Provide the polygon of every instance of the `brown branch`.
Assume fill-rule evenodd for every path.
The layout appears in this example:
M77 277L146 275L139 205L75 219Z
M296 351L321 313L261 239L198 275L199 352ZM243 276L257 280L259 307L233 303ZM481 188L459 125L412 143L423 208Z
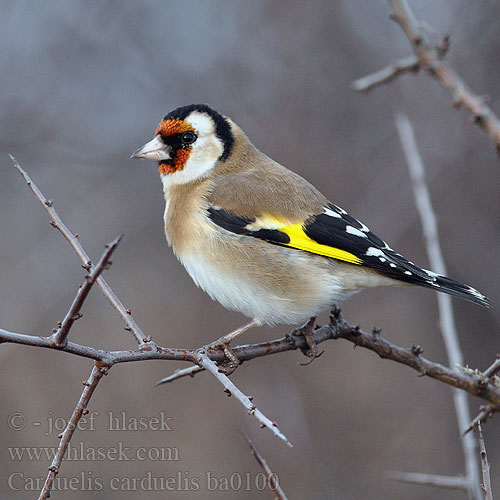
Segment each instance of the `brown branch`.
M474 122L488 134L494 142L496 150L500 155L500 120L490 107L485 103L485 99L472 91L468 86L442 58L448 47L448 41L445 36L444 46L436 46L428 40L427 31L422 22L418 22L412 12L406 0L390 0L394 12L391 17L399 24L409 40L414 51L414 55L399 60L385 68L355 81L351 87L357 91L367 91L378 85L389 82L402 74L421 69L430 75L453 96L453 105L458 108L462 107L471 113Z
M478 414L471 422L467 428L463 433L466 434L473 430L480 424L485 423L488 419L492 417L495 411L499 411L488 405L482 405Z
M287 498L281 487L280 487L278 478L276 474L272 472L266 461L260 454L255 447L250 439L246 435L245 437L248 444L256 460L263 470L266 477L268 486L276 495L275 500L287 500Z
M318 344L331 339L343 339L374 352L383 359L388 359L407 366L417 371L420 376L426 376L460 389L489 403L494 410L500 410L500 388L483 377L461 371L429 360L421 356L422 351L419 346L404 348L396 345L380 336L380 331L365 332L358 327L346 322L339 309L335 309L329 323L312 331L312 338ZM120 363L159 359L196 362L197 349L188 349L161 347L154 350L147 346L133 350L107 351L68 342L66 348L57 350L99 361L108 366ZM240 363L264 356L295 350L307 351L308 347L303 337L290 334L284 337L266 342L236 346L231 348ZM47 337L41 337L15 333L0 329L0 342L8 342L54 349ZM226 359L223 350L207 350L207 357L218 364Z
M483 372L483 376L486 377L490 378L497 374L500 370L500 356L498 355L497 354L497 358L494 363Z
M290 446L292 446L288 439L286 437L279 429L276 423L268 419L256 406L249 397L244 394L219 368L208 356L205 350L201 349L196 353L196 360L199 366L210 372L224 387L225 391L228 396L234 396L246 409L249 415L254 417L261 423L261 427L267 427L273 434L281 439Z
M388 66L371 74L355 80L351 85L352 89L359 92L366 92L381 84L388 83L404 73L417 73L420 67L418 59L414 54L405 58L400 59Z
M106 246L106 249L101 258L90 274L85 275L85 283L81 285L69 310L59 327L54 333L51 338L57 348L63 348L67 343L67 337L71 328L75 321L82 317L80 311L86 298L92 287L104 269L108 267L111 263L109 259L120 242L122 237L120 236Z
M428 41L426 32L421 23L417 21L406 0L390 0L394 11L393 18L400 26L405 33L412 46L414 53L417 57L421 68L437 80L452 96L456 107L463 107L471 113L475 123L479 125L493 140L498 153L500 153L500 121L496 115L485 103L484 99L473 92L467 85L442 58L442 51Z
M99 381L107 372L106 368L96 366L95 364L88 379L84 384L85 386L78 402L60 437L60 442L55 456L49 468L48 474L38 500L45 500L49 498L54 479L58 473L64 456L70 441L81 417L85 414L88 403Z
M86 269L90 272L94 269L92 262L78 239L78 235L74 235L64 223L55 210L53 206L53 202L45 197L30 177L22 168L13 156L9 155L15 167L19 172L51 218L51 225L55 228L59 230L64 237L70 244L82 261ZM130 309L126 309L102 276L98 276L96 281L102 290L104 294L115 310L119 313L126 325L125 329L133 334L138 344L141 345L147 343L154 348L155 344L145 335L133 318Z
M480 455L482 468L482 474L483 482L481 485L482 490L484 494L484 500L493 500L491 485L490 474L490 467L487 456L483 434L480 422L477 427L478 438L480 451Z
M194 366L183 369L178 369L174 371L171 375L161 379L156 382L154 386L164 385L162 384L170 383L176 380L187 376L194 377L195 374L206 370L199 366L196 365Z

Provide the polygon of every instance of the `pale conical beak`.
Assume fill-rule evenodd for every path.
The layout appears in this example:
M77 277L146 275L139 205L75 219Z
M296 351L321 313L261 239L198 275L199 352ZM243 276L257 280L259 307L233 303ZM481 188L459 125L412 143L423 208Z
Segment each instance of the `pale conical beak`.
M152 160L159 161L171 159L170 151L171 151L169 146L165 145L161 139L160 135L156 135L155 138L134 152L131 156L131 158L147 159Z

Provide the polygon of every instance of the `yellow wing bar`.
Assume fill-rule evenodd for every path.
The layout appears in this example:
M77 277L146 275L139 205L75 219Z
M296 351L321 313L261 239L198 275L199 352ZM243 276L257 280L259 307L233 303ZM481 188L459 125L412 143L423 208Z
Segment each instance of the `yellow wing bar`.
M293 224L285 227L280 227L279 231L288 235L290 239L290 242L283 245L320 255L321 255L359 265L362 265L362 260L353 254L349 252L328 245L320 244L318 243L305 234L302 224Z

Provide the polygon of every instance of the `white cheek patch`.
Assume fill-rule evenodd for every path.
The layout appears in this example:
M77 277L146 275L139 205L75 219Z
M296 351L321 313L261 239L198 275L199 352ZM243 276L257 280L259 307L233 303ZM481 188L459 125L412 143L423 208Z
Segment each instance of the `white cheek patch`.
M192 125L198 136L197 140L193 145L187 161L183 169L176 172L162 175L162 180L164 187L168 187L172 185L188 183L203 177L214 167L218 159L222 154L224 150L224 146L221 140L217 137L213 120L206 114L194 111L185 120Z

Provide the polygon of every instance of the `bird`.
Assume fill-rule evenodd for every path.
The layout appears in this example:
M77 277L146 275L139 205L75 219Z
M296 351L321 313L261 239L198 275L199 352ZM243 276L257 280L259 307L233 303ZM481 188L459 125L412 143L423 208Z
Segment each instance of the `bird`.
M237 310L252 321L222 337L216 345L226 345L239 334L255 325L300 324L307 321L309 332L318 314L340 303L361 289L385 286L418 285L449 294L483 306L489 306L489 299L472 287L420 267L394 250L364 224L330 201L308 181L270 158L255 147L236 123L206 104L192 104L179 107L165 115L156 129L153 139L134 152L131 157L156 161L163 186L165 201L164 222L167 242L196 285L229 310Z

